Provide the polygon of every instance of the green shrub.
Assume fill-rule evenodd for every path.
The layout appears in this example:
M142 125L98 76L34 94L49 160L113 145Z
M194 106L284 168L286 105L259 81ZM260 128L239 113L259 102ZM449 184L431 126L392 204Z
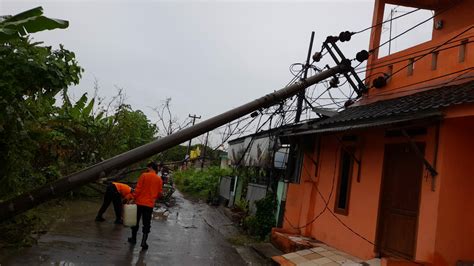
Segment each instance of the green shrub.
M230 174L230 169L222 169L218 167L210 167L202 170L193 168L181 171L174 172L173 177L178 189L193 196L196 196L203 199L208 197L210 195L215 197L219 184L220 177L225 176Z
M235 203L235 208L239 211L248 212L249 208L249 202L244 199L238 199Z
M244 226L247 230L250 235L258 236L262 240L271 232L271 228L275 226L275 209L276 203L273 195L269 194L264 198L255 202L257 210L255 215L248 216L244 220Z

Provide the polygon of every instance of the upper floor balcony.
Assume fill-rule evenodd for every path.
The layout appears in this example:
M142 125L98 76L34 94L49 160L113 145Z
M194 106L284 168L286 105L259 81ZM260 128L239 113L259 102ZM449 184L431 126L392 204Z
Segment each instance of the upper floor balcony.
M370 48L371 52L366 69L366 84L370 88L367 95L363 98L362 103L397 97L446 84L452 84L464 82L474 77L474 16L472 12L474 8L474 0L376 0L374 11L373 25L379 25L373 28L370 39ZM433 26L431 34L431 40L385 56L379 56L379 46L381 45L382 25L380 25L384 19L384 13L388 4L433 10Z

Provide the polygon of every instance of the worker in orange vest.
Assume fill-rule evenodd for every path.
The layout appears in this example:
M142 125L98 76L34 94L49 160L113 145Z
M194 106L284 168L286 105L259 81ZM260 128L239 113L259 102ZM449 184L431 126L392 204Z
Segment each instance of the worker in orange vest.
M104 221L103 215L109 206L112 201L113 204L116 218L114 224L123 224L122 215L122 200L129 200L133 198L133 194L132 193L133 189L129 186L125 184L116 182L112 182L107 186L102 206L101 206L95 219L95 221L101 222Z
M140 219L142 219L143 229L142 227L143 236L141 244L142 249L148 249L148 245L146 243L151 226L151 220L153 209L155 202L161 195L163 183L161 177L157 175L158 169L158 165L154 162L152 162L147 165L147 172L141 174L139 178L133 194L135 202L137 206L137 226L131 227L132 235L127 241L135 245L139 226Z

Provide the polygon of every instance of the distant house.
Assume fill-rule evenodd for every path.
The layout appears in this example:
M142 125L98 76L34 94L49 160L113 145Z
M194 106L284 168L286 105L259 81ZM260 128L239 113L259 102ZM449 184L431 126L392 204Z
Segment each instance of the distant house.
M279 145L275 132L281 129L273 129L234 139L228 142L229 146L228 153L230 165L235 168L244 169L239 172L242 174L227 178L224 185L227 189L227 183L230 183L230 193L232 193L231 199L229 199L229 206L239 201L245 201L249 203L250 212L255 213L256 209L254 202L265 197L269 190L276 192L279 186L278 181L280 177L284 175L284 171L279 168L275 168L273 164L275 154L280 155L275 151L275 147ZM234 179L228 181L227 179Z
M368 60L366 85L370 88L356 103L332 117L308 122L286 130L284 135L289 138L303 158L298 166L299 178L288 186L283 226L286 231L314 238L352 255L366 259L377 257L405 258L411 261L436 265L455 265L458 260L474 261L474 146L474 1L470 0L375 0L373 26L370 41L370 49L374 50ZM382 57L378 55L385 4L399 5L433 10L435 17L431 40L407 49ZM384 82L373 87L374 81L381 76Z

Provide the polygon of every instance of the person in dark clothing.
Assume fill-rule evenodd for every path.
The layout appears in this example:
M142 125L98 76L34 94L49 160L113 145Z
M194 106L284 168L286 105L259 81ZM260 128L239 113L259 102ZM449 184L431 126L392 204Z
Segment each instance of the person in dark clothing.
M122 215L122 199L128 200L132 198L132 193L133 189L129 186L121 183L113 182L108 185L105 193L103 203L96 216L95 221L101 222L104 221L103 215L111 203L113 203L116 218L115 220L115 224L123 224Z
M135 244L139 227L139 223L142 218L143 227L142 232L143 232L143 236L141 244L142 249L148 249L148 244L146 243L151 226L151 219L154 205L157 198L161 195L162 187L162 182L161 178L157 175L158 167L156 163L152 162L147 165L148 172L142 173L138 180L137 185L133 194L135 202L137 205L137 222L136 226L131 227L132 232L132 236L128 238L128 242Z

